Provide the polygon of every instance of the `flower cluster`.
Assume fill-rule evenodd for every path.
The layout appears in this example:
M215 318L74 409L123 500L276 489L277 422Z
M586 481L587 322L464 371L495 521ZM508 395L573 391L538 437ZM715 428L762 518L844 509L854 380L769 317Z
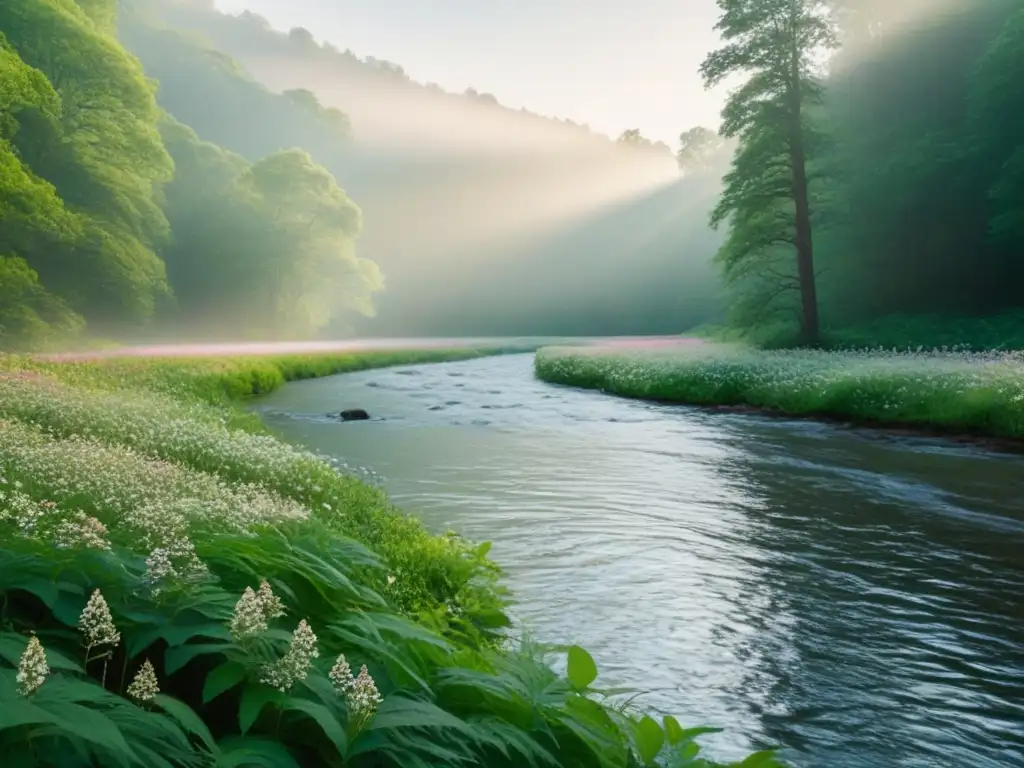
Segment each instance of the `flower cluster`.
M293 633L289 649L281 659L265 665L262 672L261 681L283 692L288 691L295 682L305 680L312 660L320 655L316 646L317 638L304 618Z
M120 634L114 625L113 618L108 605L100 590L96 588L89 599L79 618L78 626L84 637L87 650L108 645L115 646L120 642Z
M345 696L349 712L350 721L358 726L365 724L374 713L382 700L375 683L364 664L361 668L359 674L353 679L350 666L344 654L339 656L329 673L329 678L336 691Z
M283 616L285 612L283 605L278 597L273 594L271 586L268 581L263 579L257 592L248 586L236 604L229 625L232 636L238 642L242 642L266 631L269 620Z
M49 668L43 647L36 636L32 635L20 659L16 679L19 693L23 696L29 696L33 693L42 685L49 673Z
M155 697L159 692L159 686L155 671L150 661L147 658L126 691L129 697L139 702L148 701Z

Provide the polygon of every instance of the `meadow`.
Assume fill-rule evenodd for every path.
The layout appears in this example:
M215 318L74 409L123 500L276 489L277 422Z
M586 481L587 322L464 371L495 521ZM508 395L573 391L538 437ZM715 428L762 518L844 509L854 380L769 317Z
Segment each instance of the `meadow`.
M342 466L273 438L241 405L245 398L295 379L386 365L459 359L502 350L417 350L270 358L49 360L0 356L0 741L10 766L396 766L596 766L708 766L696 740L709 729L684 727L673 717L645 715L598 687L598 667L582 647L552 648L510 638L500 568L487 557L489 545L431 533ZM778 765L768 751L744 760L743 766ZM561 655L564 676L552 671L554 655Z
M866 424L899 425L957 434L1016 439L1024 439L1024 352L976 352L949 350L764 350L741 344L682 342L667 346L643 349L617 348L546 348L539 351L534 364L537 377L547 382L600 390L614 395L661 402L709 406L739 406L796 416L822 416Z

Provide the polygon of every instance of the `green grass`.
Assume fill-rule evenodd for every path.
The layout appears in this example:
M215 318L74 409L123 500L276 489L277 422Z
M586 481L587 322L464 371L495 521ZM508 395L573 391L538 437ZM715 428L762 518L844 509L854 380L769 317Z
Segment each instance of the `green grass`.
M490 545L432 533L390 504L382 492L342 473L324 459L268 436L237 404L290 380L385 365L458 359L500 350L380 351L301 357L171 360L109 359L69 363L3 356L0 361L0 736L7 764L18 766L410 766L565 767L706 766L695 741L701 730L683 730L673 718L653 718L614 704L594 687L598 671L585 650L569 648L567 674L559 677L549 665L554 649L509 641L500 568L486 557ZM116 626L117 641L97 644L97 616ZM98 589L109 612L84 611ZM366 668L356 681L342 673L342 654L353 672ZM265 599L268 589L280 600L283 616ZM140 689L137 679L157 685L160 693Z
M537 353L535 375L548 382L600 390L625 397L707 406L748 406L792 415L836 417L857 422L921 427L957 433L1024 439L1024 357L1019 353L919 352L788 350L768 351L737 344L695 343L668 350L651 351L598 349L546 348Z

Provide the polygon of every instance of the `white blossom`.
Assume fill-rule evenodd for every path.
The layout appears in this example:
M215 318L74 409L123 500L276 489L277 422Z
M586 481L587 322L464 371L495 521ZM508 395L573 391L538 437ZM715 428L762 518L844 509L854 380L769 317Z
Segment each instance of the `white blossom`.
M90 648L106 645L116 646L120 641L120 635L115 626L108 605L98 588L92 594L79 619L78 626L85 638L87 647Z
M338 656L336 661L329 672L329 678L336 691L343 694L347 692L354 682L354 678L352 674L350 666L344 654Z
M282 602L277 596L273 594L271 586L267 580L263 579L260 584L257 596L264 615L268 620L284 616L285 612Z
M18 692L23 696L29 696L33 693L42 685L49 673L49 669L44 650L36 635L32 635L20 659L16 680L18 687Z
M346 697L351 721L362 723L371 717L382 700L374 681L368 672L367 667L363 664L358 675L348 689Z
M264 665L261 680L283 692L288 691L295 682L305 680L312 660L320 655L316 646L317 638L304 618L293 633L289 649L283 657L275 662Z
M261 601L251 587L246 587L242 596L236 604L230 623L230 630L233 637L236 641L240 642L255 636L265 631L268 627L266 618Z
M127 694L137 701L147 701L151 699L159 693L159 686L155 671L150 661L146 659L134 678L132 683L127 687Z

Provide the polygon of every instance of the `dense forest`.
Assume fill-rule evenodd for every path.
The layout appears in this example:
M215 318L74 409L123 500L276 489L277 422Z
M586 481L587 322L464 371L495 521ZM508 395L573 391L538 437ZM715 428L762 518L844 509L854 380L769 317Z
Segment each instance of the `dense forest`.
M723 112L722 139L704 129L687 130L672 149L630 128L615 140L568 121L504 107L496 96L470 88L458 94L412 80L399 65L318 43L308 30L276 31L259 16L219 14L209 0L4 0L0 13L0 346L36 346L82 332L109 338L274 338L357 333L368 335L599 334L675 332L722 317L761 340L783 343L900 314L949 318L994 314L1023 308L1016 288L1024 272L1018 249L1024 230L1024 10L1016 0L718 0L725 53L755 44L778 19L791 17L797 54L794 78L757 60L711 54L701 73L710 85L737 74L746 77Z
M1005 312L1024 307L1018 287L1024 274L1024 130L1024 7L1016 0L939 0L929 3L868 0L719 1L726 52L730 56L796 8L795 40L802 52L800 129L805 165L818 304L824 332L895 315L933 316L938 321ZM736 92L723 114L723 131L740 141L715 218L728 237L717 259L725 270L733 323L753 330L761 340L783 342L810 335L802 304L794 165L783 82L771 69L741 66L750 81ZM755 23L742 13L757 5L765 15ZM717 63L714 53L705 66L706 77ZM831 52L825 65L820 64L822 49Z

